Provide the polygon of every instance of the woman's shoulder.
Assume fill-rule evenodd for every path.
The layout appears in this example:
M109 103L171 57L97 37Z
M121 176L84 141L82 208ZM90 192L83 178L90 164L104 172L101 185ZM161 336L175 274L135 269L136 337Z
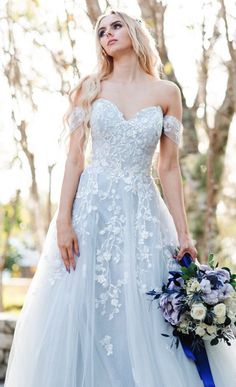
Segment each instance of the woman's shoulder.
M81 105L81 101L86 93L88 93L88 91L91 87L91 83L94 83L96 80L96 74L94 73L90 73L81 77L77 85L73 90L71 94L71 100L74 106L77 107L77 106L80 107Z
M180 93L181 91L179 86L174 82L169 80L164 79L160 79L155 83L157 83L157 87L161 88L161 92L162 91L166 93L174 95L172 94L174 93Z
M181 100L181 91L179 87L175 82L168 80L164 79L156 78L153 77L151 81L152 85L151 89L157 105L161 105L164 113L165 114L169 109L172 104L176 105L177 104L178 105Z

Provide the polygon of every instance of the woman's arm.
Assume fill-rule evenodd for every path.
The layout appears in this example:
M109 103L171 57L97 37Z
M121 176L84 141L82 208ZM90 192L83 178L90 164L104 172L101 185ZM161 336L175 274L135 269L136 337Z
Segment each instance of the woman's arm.
M167 136L163 135L160 140L160 151L157 169L165 201L172 216L176 227L180 244L180 249L177 258L181 258L187 250L195 260L197 256L197 252L192 242L188 226L185 208L184 199L183 185L179 161L179 157L178 146L170 139ZM179 89L173 82L168 87L168 91L167 95L168 101L168 106L166 114L176 117L181 123L182 119L182 109L181 94Z
M70 263L75 270L74 251L78 256L79 252L78 240L72 227L71 216L73 200L79 183L80 176L84 168L84 156L79 153L79 131L76 130L70 134L70 139L69 150L66 161L60 197L58 213L56 222L57 226L57 242L61 252L62 258L69 273L70 271Z

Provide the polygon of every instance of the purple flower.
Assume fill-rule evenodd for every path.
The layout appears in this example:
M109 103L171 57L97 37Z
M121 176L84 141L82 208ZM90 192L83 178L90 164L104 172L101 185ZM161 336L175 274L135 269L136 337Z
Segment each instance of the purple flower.
M183 298L184 297L178 297L178 293L174 293L170 294L165 293L161 295L159 302L160 307L162 311L164 317L166 321L173 325L177 325L179 323L180 319L179 315L180 307L180 303Z
M206 294L210 294L211 292L211 284L209 280L205 278L203 278L200 283L200 285L202 292Z
M180 285L176 285L174 281L171 281L168 286L169 291L170 290L174 290L178 291L182 288L184 287L184 281L182 277L177 278L176 280L179 284Z
M204 301L205 302L210 305L214 305L214 304L218 303L219 299L219 291L217 290L210 290L212 291L208 294L204 294L202 297Z
M220 279L224 282L226 281L230 281L230 274L228 270L222 269L215 269L215 271L216 273L219 278Z
M227 283L226 283L221 287L219 289L219 296L218 294L219 301L222 301L229 297L230 293L234 292L234 289L231 284Z
M198 266L200 267L199 268L200 270L205 272L211 270L210 266L202 264Z
M228 271L224 269L209 269L211 270L206 270L204 276L205 277L212 280L217 280L222 282L223 283L227 282L225 281L230 281L230 275Z

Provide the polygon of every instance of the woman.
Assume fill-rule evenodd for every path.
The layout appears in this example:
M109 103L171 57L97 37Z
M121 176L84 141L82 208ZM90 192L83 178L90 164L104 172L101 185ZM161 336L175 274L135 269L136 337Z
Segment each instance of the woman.
M141 22L122 12L112 11L98 19L95 29L97 43L98 65L97 73L83 78L70 96L71 108L68 115L71 134L68 157L66 163L59 207L50 225L42 254L17 324L9 360L5 387L170 387L204 386L194 364L185 356L181 347L170 347L170 341L161 334L172 332L146 294L148 290L161 286L168 275L168 269L177 264L173 257L178 250L177 260L187 251L196 259L197 253L190 236L185 213L182 184L178 158L178 148L181 138L182 129L181 119L182 111L180 91L176 84L159 78L160 61L152 38ZM207 348L216 387L235 386L236 381L233 357L236 353L235 345L229 350L223 345L217 349ZM160 155L157 167L167 206L163 200L151 176L152 157L160 139ZM84 155L91 128L93 155L91 164L85 167Z

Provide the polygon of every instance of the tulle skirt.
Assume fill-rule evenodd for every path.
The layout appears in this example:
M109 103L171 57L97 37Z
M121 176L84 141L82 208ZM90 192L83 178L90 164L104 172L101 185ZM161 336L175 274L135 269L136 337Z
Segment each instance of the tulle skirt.
M80 248L80 256L76 258L76 269L67 272L62 261L57 244L56 229L56 211L49 228L38 265L27 294L17 322L8 364L5 387L172 387L202 387L203 385L194 363L186 357L181 346L172 345L172 339L161 335L172 333L170 327L164 320L156 304L146 295L146 291L156 288L160 288L168 276L168 270L176 265L172 257L178 242L177 232L172 218L164 201L150 176L142 176L125 184L122 179L111 180L107 174L98 173L87 167L82 173L74 201L72 213L72 223L77 235ZM236 346L234 342L230 348L223 344L213 348L207 342L207 351L216 387L236 387Z

